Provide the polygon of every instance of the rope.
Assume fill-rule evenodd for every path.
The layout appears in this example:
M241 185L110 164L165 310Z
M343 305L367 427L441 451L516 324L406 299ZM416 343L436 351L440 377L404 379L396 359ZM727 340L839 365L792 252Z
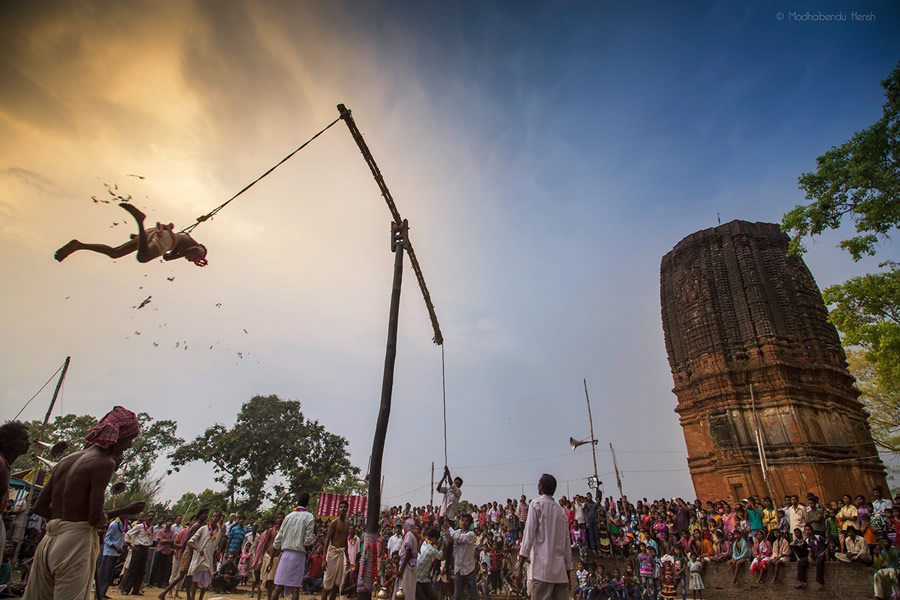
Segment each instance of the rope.
M180 232L184 233L189 233L201 223L211 218L232 201L245 192L262 179L268 175L302 149L339 121L342 117L338 117L327 126L312 137L256 179L242 189L229 199L208 213L197 218L195 223L187 227Z
M443 409L443 426L444 442L445 468L448 464L447 451L447 423L446 400L446 389L445 368L444 345L441 344L442 374Z
M63 367L62 364L51 377L47 381L25 404L15 416L12 420L17 420L18 418L25 409L49 383L53 380Z

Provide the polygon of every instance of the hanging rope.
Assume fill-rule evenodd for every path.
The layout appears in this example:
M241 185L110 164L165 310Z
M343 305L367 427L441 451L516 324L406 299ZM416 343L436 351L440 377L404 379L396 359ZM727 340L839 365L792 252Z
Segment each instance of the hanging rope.
M327 126L312 137L256 179L242 189L229 199L208 213L197 218L195 223L187 227L180 232L184 233L189 233L201 223L215 216L219 211L262 179L268 175L302 149L339 121L342 117L338 117Z
M447 422L446 399L446 390L445 367L445 358L444 345L441 344L442 374L443 411L443 427L444 443L445 467L448 466L447 441Z

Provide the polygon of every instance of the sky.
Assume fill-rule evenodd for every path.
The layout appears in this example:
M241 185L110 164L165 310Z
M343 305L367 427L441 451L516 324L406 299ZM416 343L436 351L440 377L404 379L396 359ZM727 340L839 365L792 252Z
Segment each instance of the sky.
M189 440L216 422L231 426L241 405L256 394L300 401L305 415L348 439L352 462L366 471L380 395L392 270L388 210L352 138L340 122L194 232L210 252L203 270L185 261L143 263L81 252L58 264L52 253L70 239L118 245L135 227L115 204L95 203L113 185L156 221L183 227L223 202L337 117L338 102L351 109L409 228L445 337L448 463L465 480L463 498L476 502L536 494L536 479L546 471L558 477L561 495L586 492L593 465L589 445L572 452L567 440L590 438L583 380L590 393L600 479L613 491L610 443L615 449L628 497L694 496L660 324L659 267L662 256L694 231L736 219L773 222L804 199L796 177L815 168L815 158L881 117L881 85L900 58L900 7L894 2L621 3L568 0L549 2L230 2L0 2L0 277L5 284L0 306L6 343L0 363L2 418L12 418L64 360L73 357L56 413L103 414L116 404L178 422L178 435ZM432 460L439 475L444 461L441 354L410 268L405 269L391 418L384 456L384 503L428 503ZM875 259L855 263L835 246L847 230L813 239L804 258L821 288L869 271L898 252L888 241ZM215 486L211 468L199 462L164 479L163 501ZM50 398L49 386L22 413L22 418L41 419Z

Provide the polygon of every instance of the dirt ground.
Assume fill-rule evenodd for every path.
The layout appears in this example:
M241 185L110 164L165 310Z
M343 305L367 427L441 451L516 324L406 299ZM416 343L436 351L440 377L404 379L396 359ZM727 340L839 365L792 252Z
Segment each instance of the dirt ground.
M250 596L249 587L239 587L237 592L232 594L222 594L209 592L208 590L203 600L232 599L238 599L247 600ZM131 595L125 596L120 594L118 587L114 586L108 590L108 595L114 600L131 600L136 597ZM158 595L163 590L153 587L145 587L143 594L143 598L147 600L156 600ZM314 596L307 593L301 593L300 600L318 600L320 596ZM186 600L186 596L183 590L180 594L181 600ZM345 600L343 596L339 596L339 600ZM254 593L252 598L256 599L256 593ZM171 594L166 600L171 600Z

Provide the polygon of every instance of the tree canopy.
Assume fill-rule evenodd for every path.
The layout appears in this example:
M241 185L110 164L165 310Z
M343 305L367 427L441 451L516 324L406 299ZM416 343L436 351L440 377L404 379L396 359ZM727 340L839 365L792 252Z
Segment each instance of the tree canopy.
M870 416L869 423L873 439L879 448L891 453L900 454L900 392L893 392L887 391L879 383L878 371L875 367L865 356L864 352L851 350L848 354L848 359L850 372L857 379L857 386L862 393L860 398Z
M211 464L216 473L216 481L222 483L232 507L257 511L265 500L277 505L292 502L302 490L313 494L323 491L351 488L360 470L350 463L346 439L329 432L320 423L304 418L299 401L283 400L274 396L255 396L243 405L232 428L217 423L173 453L172 463L176 469L191 462L200 461Z

